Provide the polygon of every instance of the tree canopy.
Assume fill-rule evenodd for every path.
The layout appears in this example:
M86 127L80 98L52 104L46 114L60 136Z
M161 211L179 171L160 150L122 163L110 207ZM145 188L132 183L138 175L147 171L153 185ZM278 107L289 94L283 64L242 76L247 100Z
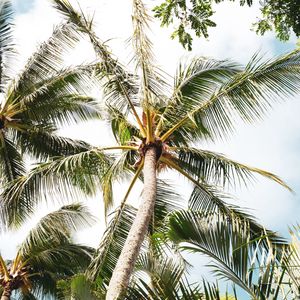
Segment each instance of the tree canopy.
M192 50L192 31L198 37L203 37L207 38L209 35L209 29L218 25L213 20L215 5L229 0L207 0L203 1L195 0L166 0L154 8L155 16L160 19L162 26L167 26L175 22L177 27L171 36L173 39L178 38L179 42L188 50ZM300 4L298 0L266 0L259 1L261 14L256 22L253 23L253 27L258 34L263 34L268 31L272 30L276 32L276 35L280 40L287 41L292 33L296 33L297 38L300 34ZM258 1L248 0L239 0L240 6L252 6Z

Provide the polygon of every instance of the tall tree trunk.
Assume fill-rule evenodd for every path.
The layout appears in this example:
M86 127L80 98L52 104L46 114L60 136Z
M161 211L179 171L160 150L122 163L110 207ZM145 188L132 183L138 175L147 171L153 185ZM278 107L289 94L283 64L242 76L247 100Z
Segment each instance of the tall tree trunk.
M153 213L156 197L156 173L157 153L157 149L155 146L148 149L146 152L143 173L144 171L144 187L142 197L142 201L138 210L136 217L130 230L124 246L121 253L111 279L109 285L106 297L106 300L117 300L121 299L127 289L132 272L143 241L147 232L150 220Z
M10 286L6 286L8 287L5 287L1 297L1 300L10 300L11 298L12 290Z

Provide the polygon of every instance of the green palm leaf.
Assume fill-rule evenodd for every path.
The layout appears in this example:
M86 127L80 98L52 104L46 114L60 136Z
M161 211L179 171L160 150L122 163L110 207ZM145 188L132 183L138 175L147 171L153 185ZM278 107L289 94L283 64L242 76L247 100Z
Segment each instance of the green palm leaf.
M10 93L11 95L7 98L6 105L15 103L19 95L26 95L32 90L32 86L37 82L43 81L43 79L47 78L61 69L61 66L63 62L63 54L65 54L67 50L71 48L78 39L78 33L73 29L73 25L71 23L67 23L60 26L58 26L54 29L53 33L47 42L42 43L38 49L28 61L23 71L16 81Z
M295 51L266 62L261 62L261 58L255 55L243 71L237 73L226 81L215 90L211 90L212 93L209 99L202 101L197 97L188 96L194 100L194 102L190 101L191 106L186 109L182 118L170 129L163 135L163 140L167 139L172 133L178 130L188 133L192 130L197 131L204 127L212 137L217 137L222 138L233 130L237 117L249 122L261 118L274 102L279 102L284 97L295 95L299 88L299 61L300 57L298 52ZM194 124L191 128L191 119Z
M135 100L139 90L136 80L136 76L133 75L125 70L123 66L112 56L111 51L109 51L107 47L95 34L92 27L92 21L87 19L86 17L75 10L71 5L68 0L54 0L55 8L68 18L67 19L73 23L80 32L87 34L94 48L96 55L100 59L100 63L96 73L101 81L103 80L104 88L103 90L106 96L106 102L111 106L117 107L121 111L131 111L139 125L139 127L145 135L143 125L136 111L135 105L140 106Z
M86 207L81 204L70 204L72 205L63 206L58 210L50 213L43 217L33 229L31 229L29 233L25 239L19 247L18 253L26 260L30 258L36 247L37 248L43 247L46 249L54 244L60 243L70 239L72 233L85 227L91 226L94 221L94 218L91 214Z
M9 137L5 132L1 131L0 134L0 154L2 158L0 161L1 179L3 185L4 185L20 176L22 176L25 172L25 168L21 155L15 147L12 141Z
M82 67L73 68L50 74L48 78L36 79L33 83L27 85L27 90L16 90L9 94L9 101L18 103L10 107L11 112L10 116L18 120L21 119L26 123L30 120L34 122L38 122L51 121L57 124L67 124L101 117L100 111L94 99L84 95L87 90L84 86L92 84L92 73L95 66L80 66Z
M3 0L0 5L0 92L4 92L7 82L10 78L11 59L13 58L15 53L14 47L13 36L12 38L13 28L12 21L13 13L11 1L7 0Z
M56 135L51 128L47 128L44 124L44 126L36 126L18 134L18 139L20 147L23 153L29 154L29 155L46 161L49 157L66 156L77 154L81 152L89 151L92 147L85 142L81 141L74 140Z
M48 197L45 193L47 190L55 199L80 199L87 194L93 195L101 186L101 179L111 165L111 157L110 157L95 149L92 149L87 151L65 157L61 157L47 163L40 164L29 172L26 176L21 176L9 184L3 195L1 211L2 222L8 226L18 226L32 214L37 204L42 200L47 201Z
M121 215L119 212L120 208L115 211L111 220L105 232L101 242L95 256L92 261L87 271L88 278L94 280L98 277L105 286L109 285L108 284L126 239L136 213L136 211L133 207L126 205L122 210Z
M219 61L200 57L184 63L180 63L174 79L174 91L163 113L158 128L158 132L162 129L171 128L174 124L178 123L187 112L192 111L194 107L208 100L214 92L241 70L235 63L228 61ZM201 120L196 118L191 114L190 119L185 126L185 133L194 138L203 138L208 134L201 122ZM193 128L198 127L198 130L193 130Z
M184 242L189 244L181 246L183 249L197 253L201 253L206 255L213 260L209 265L218 277L234 282L247 292L254 299L266 299L276 293L276 287L282 285L285 289L284 282L276 274L280 268L276 253L276 247L268 242L267 250L261 241L268 238L263 231L257 239L252 239L250 228L247 221L239 220L234 217L230 218L228 215L218 214L204 214L200 212L182 211L173 214L170 218L170 238L177 242ZM281 245L277 248L280 252Z
M222 155L215 152L188 147L172 147L171 149L176 155L176 160L179 166L198 181L204 181L212 185L229 184L233 186L237 183L241 183L245 184L250 181L255 173L265 177L274 181L289 189L290 189L279 177L269 172L242 164L232 160Z

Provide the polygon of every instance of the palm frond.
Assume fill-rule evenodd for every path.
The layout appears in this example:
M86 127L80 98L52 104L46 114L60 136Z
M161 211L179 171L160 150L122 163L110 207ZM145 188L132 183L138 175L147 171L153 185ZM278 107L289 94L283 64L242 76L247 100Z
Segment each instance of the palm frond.
M85 16L75 10L69 2L68 0L54 0L55 8L63 14L69 21L73 23L80 32L87 34L92 44L97 55L101 61L96 71L100 80L104 80L104 90L107 100L108 105L117 107L121 111L127 111L131 110L140 128L144 133L144 127L137 113L135 106L137 104L135 101L139 89L137 85L135 76L126 71L122 65L112 55L105 44L97 37L92 28L92 21L87 19Z
M242 184L240 183L246 184L250 181L255 173L272 180L291 190L279 177L269 172L242 164L232 160L222 155L215 152L188 147L172 147L171 150L175 152L178 165L197 180L206 182L212 185L220 185L231 184L233 187L237 183Z
M50 157L64 156L68 156L76 154L83 152L89 151L92 147L83 141L73 140L72 139L56 135L51 128L47 128L43 123L43 126L35 126L33 129L32 127L22 132L22 131L18 133L18 143L20 148L22 152L39 159L46 160Z
M1 277L3 277L6 281L9 277L9 270L8 272L7 266L2 256L0 254L0 271Z
M206 255L213 260L209 265L218 277L231 281L238 285L256 300L261 296L268 298L275 294L276 286L285 284L276 275L280 267L280 264L276 257L276 247L268 241L268 237L263 234L254 240L252 239L249 224L243 220L241 220L221 214L204 214L200 212L184 211L180 211L173 214L170 218L170 238L176 242L185 243L189 243L182 246L183 249L197 253L201 253ZM268 248L265 247L261 241L267 238Z
M154 56L152 50L152 44L146 32L149 28L148 23L151 19L143 2L139 0L133 0L133 13L132 17L133 29L133 34L131 38L131 41L133 45L134 53L133 59L136 65L136 70L141 72L141 83L142 105L146 111L149 109L149 104L154 103L153 98L150 92L150 86L149 82L151 77L156 77L153 66L153 62ZM154 80L158 83L159 83L159 80Z
M132 225L136 213L136 209L128 205L124 205L124 206L117 209L113 214L113 216L105 232L99 247L96 254L87 270L87 275L89 279L94 280L97 278L101 278L101 282L106 286L108 285L119 256L123 247L129 231Z
M2 222L7 226L18 226L32 214L36 205L42 200L47 201L50 194L53 199L80 199L88 194L93 195L101 186L101 179L111 164L112 155L111 157L96 149L92 149L87 151L65 157L60 157L46 163L40 164L25 175L17 179L10 184L4 192L2 196L3 197L1 211Z
M270 241L274 244L278 244L279 245L287 243L286 240L279 236L274 232L267 230L260 224L257 221L253 216L237 206L230 204L226 202L230 197L218 191L214 188L207 186L202 185L201 188L199 186L195 186L190 198L188 202L188 208L192 211L198 211L204 213L221 213L231 218L235 218L242 221L247 222L251 232L253 239L264 232L266 232ZM261 242L264 244L264 241Z
M25 174L25 167L21 155L15 147L12 141L10 140L5 131L1 130L0 135L0 163L1 181L3 185L4 185L17 178Z
M140 277L136 281L132 282L125 299L152 299L150 300L169 299L179 300L188 299L188 300L205 299L200 289L200 286L196 284L190 284L185 277L184 267L175 263L172 259L162 258L161 259L147 264L149 268L147 272L151 278L149 282Z
M141 137L140 132L138 129L135 125L131 124L124 114L115 108L113 107L109 107L109 120L111 124L112 132L118 144L123 145L127 144L135 140L136 139L142 139L142 135Z
M172 183L165 180L157 179L157 189L155 205L154 210L154 214L152 220L149 225L149 232L152 233L157 234L164 229L164 223L167 216L170 213L183 208L183 199L179 194L175 192L175 188Z
M265 62L261 62L261 58L255 54L245 69L226 81L215 91L207 101L201 102L196 97L194 103L182 116L178 122L165 132L162 139L165 140L174 132L178 129L187 131L190 126L190 120L194 120L194 131L198 128L198 123L207 130L212 137L223 138L234 129L234 125L237 119L240 118L245 121L250 122L261 118L272 105L277 102L288 96L295 95L299 89L299 81L300 73L299 71L300 57L298 50Z
M290 244L282 263L286 270L289 275L290 280L292 289L297 298L298 297L300 296L300 251L299 230L299 226L293 226L295 227L289 229L290 235L292 239L291 244Z
M85 227L91 226L94 221L94 218L87 208L81 204L70 204L72 205L63 206L58 210L50 213L43 217L34 228L30 230L29 234L27 236L19 247L18 254L25 260L29 259L31 255L36 247L51 247L51 244L56 243L70 239L72 233Z
M92 294L92 289L91 285L83 274L79 274L81 275L74 276L71 281L70 286L71 284L71 297L72 297L76 299L85 299L94 300L98 299Z
M100 110L94 99L86 95L87 91L86 85L91 89L93 84L93 80L92 74L95 68L94 64L75 68L71 68L50 74L48 78L38 78L32 82L28 82L26 86L27 90L21 90L15 89L8 93L8 102L16 102L14 105L8 106L6 114L10 117L18 120L21 119L26 123L28 119L36 122L51 121L63 125L81 121L85 121L92 118L101 118Z
M260 233L263 229L253 218L252 216L246 213L242 212L242 210L235 206L227 204L223 199L227 197L223 193L223 195L213 187L199 181L195 179L181 168L175 163L171 160L165 157L161 157L160 160L168 166L173 169L177 171L191 181L195 186L194 190L189 201L189 208L196 211L205 212L215 212L217 211L225 214L229 217L235 216L238 219L245 220L249 223L252 231L254 235L258 232ZM273 232L268 232L270 238L272 242L280 244L285 243L284 239L280 238Z
M113 205L113 183L117 181L121 181L126 179L130 174L134 173L133 166L129 163L131 163L131 159L130 150L124 150L119 157L114 160L104 174L101 179L101 183L103 198L104 203L105 215L106 216L109 210Z
M179 65L174 80L174 91L168 102L166 107L162 114L156 133L160 133L162 129L165 131L173 125L179 122L186 113L191 111L195 106L205 102L210 98L221 85L225 83L241 70L239 66L232 62L228 61L219 61L202 57L178 64ZM185 132L188 136L202 138L209 134L201 122L201 119L197 119L190 115L190 120L188 120L189 126L185 125ZM182 130L179 127L177 131Z
M63 54L74 45L74 43L78 41L78 34L71 23L65 23L54 28L53 34L51 36L46 42L42 43L33 55L28 61L23 71L14 83L14 87L10 92L17 97L8 97L5 105L7 106L13 104L19 100L18 95L28 94L28 92L36 82L40 82L44 79L51 77L51 74L55 73L60 70L63 62Z
M0 5L0 92L3 92L6 86L7 82L10 78L11 59L13 58L15 53L13 35L12 37L13 29L13 23L12 25L13 18L13 14L12 3L8 0L3 0Z
M26 260L26 264L30 265L33 274L38 273L48 273L59 274L67 276L71 276L75 274L80 271L84 270L90 262L91 258L93 254L93 249L89 247L71 243L67 240L66 242L57 244L53 243L50 247L47 244L47 248L43 247L35 247L32 252L30 257Z

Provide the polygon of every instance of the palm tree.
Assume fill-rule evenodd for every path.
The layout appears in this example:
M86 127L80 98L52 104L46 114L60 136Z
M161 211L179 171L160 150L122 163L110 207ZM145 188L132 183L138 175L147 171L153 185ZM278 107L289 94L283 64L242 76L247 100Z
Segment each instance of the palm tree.
M62 207L58 210L50 213L41 219L37 225L31 230L19 247L17 254L14 260L5 262L0 255L0 283L3 288L1 300L9 300L13 291L23 294L24 299L37 299L32 297L42 297L46 295L55 295L56 291L56 283L58 279L71 276L84 269L89 263L91 259L93 251L91 248L73 243L71 239L71 233L85 226L90 225L92 217L85 207L79 204L74 204Z
M181 251L186 251L198 254L203 254L211 259L209 266L215 275L220 279L226 280L236 285L247 293L251 299L259 300L266 299L286 299L286 294L293 293L291 286L292 281L290 276L288 276L284 262L290 252L287 243L277 238L276 244L268 238L270 233L266 231L262 231L255 236L251 232L249 224L246 220L231 218L221 213L204 213L200 211L189 211L184 210L176 212L169 216L169 235L171 239L181 245ZM266 242L266 246L261 245Z
M112 276L106 299L119 299L125 292L140 249L148 229L155 205L157 186L157 173L165 168L177 171L191 182L195 187L195 193L200 193L205 202L206 207L217 207L229 215L239 215L239 211L227 205L212 186L234 184L238 182L247 182L255 172L287 187L285 183L271 173L236 162L220 154L200 149L201 141L223 139L233 131L238 118L250 122L260 119L273 103L298 92L300 73L300 57L298 50L265 62L256 54L244 68L230 61L221 61L200 57L180 64L175 76L173 90L167 82L166 77L155 65L150 41L146 34L150 18L141 0L133 0L133 18L134 32L131 40L134 48L134 71L129 71L115 59L108 48L95 34L93 30L92 21L75 10L67 0L54 0L56 8L63 13L78 31L88 35L99 59L95 72L103 88L103 92L106 99L108 120L118 145L110 147L96 147L81 153L51 160L36 167L26 177L16 180L3 196L5 206L10 207L9 213L27 214L23 207L32 204L21 199L24 192L29 192L32 203L39 200L39 193L50 187L52 194L78 196L81 191L94 193L97 187L101 186L107 212L113 203L112 185L115 180L119 180L132 173L132 179L122 202L116 214L115 220L121 217L127 199L135 183L140 179L144 183L142 201ZM114 154L106 154L111 150ZM111 226L116 226L117 220ZM78 188L73 190L75 184Z
M209 300L226 299L235 300L244 298L238 296L240 289L244 290L254 300L271 299L297 299L297 290L299 286L297 276L299 269L297 240L294 235L293 243L290 247L285 240L257 224L258 232L253 232L254 225L249 223L250 218L243 218L212 210L202 211L192 210L196 202L194 196L189 200L190 204L187 210L179 209L181 199L173 193L170 185L170 195L165 200L162 194L165 183L160 182L158 198L154 215L155 222L151 224L148 233L138 257L130 284L124 299L174 299ZM118 224L114 229L107 232L101 246L86 273L74 277L66 284L62 300L71 296L75 299L104 299L109 281L136 214L136 209L126 205ZM187 274L191 266L179 255L185 252L191 252L206 256L211 260L208 265L209 269L213 271L217 279L228 280L232 285L232 290L223 292L223 298L218 285L209 283L198 274L199 278L198 283L190 283ZM197 199L198 205L202 204L203 199Z
M0 97L1 101L0 112L0 163L1 187L25 173L24 154L28 154L32 158L45 160L48 156L67 155L86 150L88 146L85 142L75 141L57 135L56 131L63 126L99 116L96 105L92 98L85 95L83 89L82 81L89 77L91 67L83 66L62 69L63 57L79 38L74 29L74 25L66 23L56 27L51 37L46 42L42 43L34 54L29 59L25 67L16 75L13 69L16 53L13 36L13 8L10 0L2 0L0 6ZM21 216L18 222L22 220Z

